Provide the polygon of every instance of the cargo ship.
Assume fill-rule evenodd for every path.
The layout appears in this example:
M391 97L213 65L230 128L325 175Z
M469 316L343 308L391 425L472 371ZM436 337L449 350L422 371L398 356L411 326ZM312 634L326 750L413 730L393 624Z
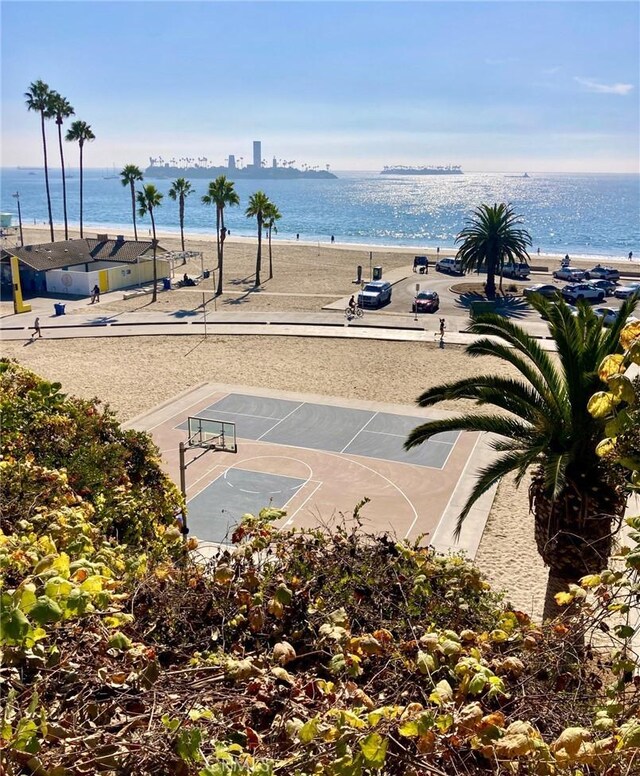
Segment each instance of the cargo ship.
M387 175L459 175L464 174L460 165L454 165L438 166L432 165L415 167L411 166L394 165L384 167L380 174Z

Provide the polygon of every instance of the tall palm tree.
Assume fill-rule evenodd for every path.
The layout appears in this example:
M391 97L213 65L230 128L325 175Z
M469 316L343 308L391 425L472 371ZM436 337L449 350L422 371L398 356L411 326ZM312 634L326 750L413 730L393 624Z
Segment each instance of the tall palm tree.
M78 142L79 146L80 161L79 165L80 175L80 237L83 238L83 148L85 142L94 140L95 136L89 124L83 121L75 120L71 125L66 135L66 140L70 142Z
M57 92L53 91L50 95L50 102L49 111L50 117L54 117L58 128L58 135L62 178L63 204L65 240L68 240L68 222L67 211L66 188L66 182L62 132L62 127L63 121L73 115L75 112L69 101Z
M225 175L220 175L209 185L207 194L202 197L203 204L216 207L216 227L218 267L218 282L215 296L221 295L223 291L223 265L224 243L227 232L224 221L224 211L226 206L240 205L240 199L234 188L234 182L227 179Z
M506 261L520 262L528 260L527 246L531 244L531 237L527 231L518 227L522 222L521 217L514 214L511 206L504 204L490 206L483 204L474 211L473 217L467 220L468 226L457 235L455 242L462 243L455 257L460 260L463 270L479 269L485 265L487 273L486 296L491 300L495 298L495 275Z
M148 213L150 217L152 226L153 241L152 245L153 249L153 282L152 303L157 300L157 245L154 210L161 205L163 196L153 184L147 184L142 186L142 190L137 192L138 214L142 218Z
M143 173L135 164L128 164L120 171L121 182L124 187L129 186L130 190L132 207L132 215L134 231L134 238L137 242L136 210L135 204L136 202L135 183L143 180Z
M172 184L168 194L171 199L179 201L179 213L182 251L185 252L184 235L184 212L185 198L194 191L189 181L182 177L175 180ZM183 264L186 264L186 257L183 257Z
M521 379L503 378L489 373L435 386L421 394L417 401L424 408L448 399L466 399L495 408L498 412L477 414L472 411L450 419L430 421L412 430L404 446L409 449L445 431L476 431L497 435L492 445L498 456L478 472L478 479L458 518L457 533L478 498L508 473L515 472L518 486L528 471L532 474L529 497L534 519L537 548L549 570L544 616L556 615L554 593L583 576L604 569L612 547L612 530L624 513L626 498L614 467L604 464L594 451L602 435L604 421L593 418L586 409L590 397L603 387L598 375L598 366L606 354L620 352L619 336L626 319L638 303L632 299L625 302L615 323L608 330L588 305L582 302L576 317L564 302L554 305L538 297L530 303L548 318L550 332L557 351L557 360L518 325L496 314L483 314L471 323L468 331L480 337L465 349L470 356L492 356L517 368Z
M50 111L51 105L50 97L51 93L49 86L40 79L31 83L28 90L25 94L26 104L28 111L40 112L44 162L45 184L46 190L49 222L51 241L54 242L54 234L48 171L48 164L46 140L45 125L45 119L51 117Z
M244 214L249 218L255 217L257 221L258 244L257 253L255 279L255 286L260 286L261 256L262 232L265 214L271 204L266 194L262 191L258 191L250 197L248 206Z
M274 203L270 202L268 207L264 215L264 226L267 230L269 253L269 279L272 279L273 275L272 262L272 246L271 240L273 228L277 232L277 228L275 224L277 220L281 219L282 215Z

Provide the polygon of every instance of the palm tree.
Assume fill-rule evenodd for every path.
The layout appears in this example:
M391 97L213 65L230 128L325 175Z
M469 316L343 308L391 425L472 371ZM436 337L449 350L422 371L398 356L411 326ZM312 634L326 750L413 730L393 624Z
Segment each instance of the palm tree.
M136 221L135 192L135 183L143 180L143 173L135 164L127 164L120 172L121 181L122 185L126 187L128 185L130 189L132 208L132 213L134 232L134 239L138 241Z
M457 534L475 502L507 473L515 472L518 486L528 471L532 475L529 498L534 519L537 548L549 570L544 617L556 615L554 593L585 575L604 569L611 550L613 525L623 516L626 500L616 470L596 456L595 449L602 435L604 421L593 418L586 409L590 397L603 386L598 376L598 366L608 353L620 352L619 334L637 302L632 299L625 302L615 323L607 330L591 308L582 302L576 317L564 302L554 305L538 297L530 303L548 318L550 332L557 351L557 360L519 326L495 313L480 315L467 330L480 337L465 349L470 356L492 356L515 367L522 377L515 379L486 374L442 384L423 392L416 402L425 408L450 399L470 399L479 405L490 405L499 412L478 414L471 412L444 420L432 420L412 430L404 446L409 449L447 430L485 432L497 435L491 446L499 455L478 472L478 479L458 519Z
M277 234L277 227L275 227L276 221L280 219L282 215L274 203L270 202L268 207L264 214L264 225L267 230L268 237L269 257L269 279L272 279L273 275L272 264L272 246L271 242L272 232L274 228Z
M262 231L265 214L271 204L266 194L262 191L258 191L250 197L248 206L244 214L249 218L253 217L257 218L258 242L255 278L255 286L260 286L261 254Z
M50 97L51 93L48 85L40 80L31 83L28 90L25 94L27 110L40 113L41 123L44 164L45 181L51 241L54 242L54 233L48 173L48 165L45 126L45 119L51 117L50 111L51 107Z
M455 242L461 242L456 258L460 260L462 267L465 271L479 269L486 264L487 277L486 286L486 295L488 299L495 300L495 275L506 261L520 262L528 260L527 246L531 244L531 237L526 230L517 228L522 222L520 216L515 215L510 205L482 205L475 210L473 217L467 220L468 226L457 235Z
M148 213L151 219L153 239L153 282L152 303L157 300L157 244L154 214L154 210L161 205L163 195L156 188L153 184L147 184L142 186L142 190L137 192L138 214L142 218Z
M66 189L66 182L63 147L62 128L63 121L73 115L75 112L69 101L57 92L54 91L50 93L49 117L55 118L58 129L58 135L62 178L63 204L65 239L68 240L68 223L67 212Z
M224 210L226 206L240 205L239 197L234 188L234 182L227 179L225 175L219 175L214 182L209 183L208 193L202 197L203 204L216 207L217 252L218 260L218 280L216 296L222 295L223 289L223 263L224 243L226 236L226 230L224 222Z
M179 213L181 236L181 243L183 254L185 250L184 235L184 209L185 199L193 190L190 182L184 178L177 178L172 184L168 194L171 199L175 201L177 199L179 202ZM186 257L183 257L183 264L186 264Z
M94 140L95 136L89 124L83 121L77 120L72 123L66 135L66 140L72 142L77 141L79 145L80 159L79 170L80 168L80 237L83 238L83 147L85 142Z

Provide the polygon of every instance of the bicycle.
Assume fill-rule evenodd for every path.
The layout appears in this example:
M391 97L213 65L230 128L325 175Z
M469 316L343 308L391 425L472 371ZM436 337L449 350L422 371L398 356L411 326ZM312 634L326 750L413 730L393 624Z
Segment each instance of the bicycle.
M362 318L364 314L363 308L359 307L352 308L348 305L345 309L345 316L349 321L355 318Z

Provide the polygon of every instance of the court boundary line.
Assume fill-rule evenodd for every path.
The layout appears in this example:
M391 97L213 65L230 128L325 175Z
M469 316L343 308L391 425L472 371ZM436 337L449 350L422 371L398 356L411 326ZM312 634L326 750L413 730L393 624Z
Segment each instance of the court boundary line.
M313 490L305 499L299 507L291 514L283 525L283 528L288 526L292 524L295 517L317 491L321 486L325 484L325 481L321 480L312 480L309 482L313 482L317 485Z
M306 404L303 402L289 412L289 413L279 420L262 434L258 438L256 441L260 441L264 436L274 430L277 426L296 412L303 406Z
M348 443L344 446L340 452L342 455L346 450L353 442L366 428L369 424L378 414L376 411L367 421L356 433Z

